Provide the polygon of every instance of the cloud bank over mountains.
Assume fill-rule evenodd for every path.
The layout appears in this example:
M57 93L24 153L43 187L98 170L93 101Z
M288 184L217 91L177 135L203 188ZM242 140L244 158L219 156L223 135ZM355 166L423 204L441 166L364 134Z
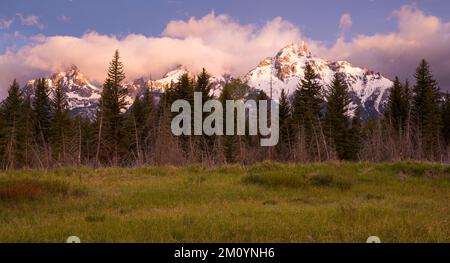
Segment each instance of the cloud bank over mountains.
M413 6L405 6L393 12L393 16L398 22L398 31L386 34L357 35L346 41L342 33L331 46L303 35L298 27L278 16L261 26L250 24L243 25L228 15L211 13L201 18L191 18L187 21L170 21L161 35L156 37L137 34L132 34L122 37L101 34L91 31L80 37L66 36L52 36L36 35L28 39L29 44L17 50L8 50L0 55L0 98L4 97L9 84L16 77L23 85L26 80L61 70L73 64L77 65L88 78L100 83L104 80L108 64L115 49L119 49L124 63L127 76L130 80L141 76L157 78L180 63L195 72L204 67L214 75L229 73L236 76L244 75L266 57L271 56L287 44L306 41L311 51L321 57L334 60L346 60L356 65L370 68L391 77L398 75L404 78L411 75L421 58L429 59L437 79L445 90L450 86L450 23L437 17L429 15ZM337 22L337 30L349 32L353 22L350 14L346 13Z

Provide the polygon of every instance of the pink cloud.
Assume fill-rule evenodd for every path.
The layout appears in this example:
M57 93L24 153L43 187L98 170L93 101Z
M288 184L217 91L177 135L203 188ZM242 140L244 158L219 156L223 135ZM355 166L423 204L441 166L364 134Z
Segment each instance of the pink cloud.
M339 26L339 27L343 33L344 32L348 30L352 27L352 18L350 14L349 13L343 13L340 19Z
M393 12L393 16L398 20L398 31L386 34L364 35L359 35L348 41L339 37L333 45L329 47L316 43L315 48L316 52L333 59L347 60L355 64L373 69L381 72L391 77L398 75L403 78L411 77L420 59L424 58L428 60L431 64L436 77L440 82L442 88L448 89L450 84L450 39L450 22L443 21L438 17L427 15L417 8L413 6L404 6Z
M29 15L27 16L20 13L15 14L17 15L17 16L20 20L21 24L25 26L33 26L38 28L42 30L44 27L44 26L40 21L39 17L34 15Z
M13 23L14 22L14 18L10 19L8 19L0 18L0 29L9 29Z
M427 15L415 7L405 6L392 13L398 22L398 30L387 34L358 35L347 41L341 36L330 46L303 36L298 27L279 17L269 21L261 27L251 24L241 24L227 15L218 15L211 13L201 18L191 18L186 21L170 21L160 36L150 37L138 34L131 34L124 37L113 36L90 32L80 37L39 35L29 38L30 44L14 51L8 50L0 56L0 97L5 96L7 87L13 78L17 78L23 83L28 79L47 75L75 63L91 80L100 82L104 80L107 66L115 49L119 49L124 62L127 78L131 79L143 76L157 78L177 65L182 64L197 73L204 66L214 75L229 73L236 76L242 76L254 67L267 56L273 56L276 52L287 44L304 40L316 55L333 60L347 60L355 65L367 67L391 77L398 75L403 78L411 76L420 59L425 58L429 60L436 77L444 89L450 82L450 23L433 16ZM341 19L340 28L350 28L351 17Z

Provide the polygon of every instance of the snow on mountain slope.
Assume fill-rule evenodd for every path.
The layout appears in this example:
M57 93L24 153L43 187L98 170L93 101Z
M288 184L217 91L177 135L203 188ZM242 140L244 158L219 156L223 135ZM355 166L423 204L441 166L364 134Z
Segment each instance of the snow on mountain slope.
M352 103L349 114L354 114L355 107L360 106L360 111L363 118L367 117L373 114L377 114L381 113L385 105L389 90L393 82L379 74L369 70L353 66L349 62L341 61L334 62L313 56L304 43L300 45L291 44L287 46L280 51L273 57L269 57L260 62L258 66L245 75L244 79L250 87L262 90L270 96L271 86L273 99L278 100L283 88L291 96L297 87L299 80L303 78L305 66L310 63L318 76L318 80L323 86L323 97L329 89L328 86L331 82L335 73L338 72L342 74L349 87L352 99Z
M90 118L94 116L97 109L98 102L101 96L101 89L90 83L75 65L73 65L66 70L55 74L46 79L48 85L51 91L50 93L50 97L54 96L52 91L57 87L57 83L61 82L65 95L66 95L69 108L72 114L77 114L79 113ZM23 88L24 93L33 97L35 85L35 80L30 80Z
M158 80L150 80L147 82L149 87L154 90L157 91L163 92L166 88L170 87L171 83L176 83L180 77L184 74L189 74L192 78L192 74L182 65L178 65L175 69L168 72L160 79Z
M195 78L194 74L190 71L183 65L179 65L175 68L164 75L161 79L157 80L150 80L147 82L149 88L153 91L160 92L164 92L172 83L176 83L180 77L184 74L188 74L190 78ZM227 80L230 80L232 77L226 74L222 76L210 76L211 91L211 95L218 97L221 91Z
M324 97L335 73L338 72L342 74L349 86L352 99L352 105L349 113L353 114L356 107L360 106L362 118L365 118L374 114L380 114L384 109L392 82L378 73L365 69L353 66L349 63L344 61L334 62L312 56L304 44L298 45L291 44L285 47L273 57L269 57L260 62L258 66L245 75L243 79L251 87L258 90L264 90L269 96L272 88L272 97L277 101L283 88L289 95L293 94L300 79L304 77L304 69L307 63L311 64L318 76L318 80L323 86ZM73 115L80 114L93 119L97 110L102 88L91 83L80 71L76 66L72 66L66 70L55 74L46 79L51 90L55 89L57 83L61 82L68 101L70 111ZM160 80L149 80L142 78L129 82L125 82L124 86L128 89L127 106L131 106L135 98L148 88L156 95L166 90L172 83L176 83L181 76L186 73L193 77L195 76L184 66L180 65L174 69L168 72ZM211 94L218 97L223 87L232 77L228 75L212 76L210 80L212 89ZM23 88L26 95L34 95L35 80L30 80Z
M69 109L72 115L80 114L94 120L102 90L102 86L97 86L91 83L80 71L74 64L64 71L58 72L45 79L50 89L50 98L53 94L53 91L56 87L60 81L68 101ZM143 93L144 90L149 89L156 95L166 90L172 83L176 83L181 76L187 72L193 78L193 74L188 71L184 66L180 65L176 68L168 72L160 80L147 80L143 78L136 79L131 82L124 81L124 87L128 89L128 94L126 98L127 108L132 105L136 97ZM221 89L225 82L225 77L216 78L211 78L213 94L219 94ZM30 80L22 89L26 95L33 96L36 80Z

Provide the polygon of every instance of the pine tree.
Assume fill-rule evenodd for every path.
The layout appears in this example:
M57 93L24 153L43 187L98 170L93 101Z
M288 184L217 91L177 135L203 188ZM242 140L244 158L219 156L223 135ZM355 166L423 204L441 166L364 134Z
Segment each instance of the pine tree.
M92 122L89 118L81 115L76 115L74 122L74 126L76 126L76 135L74 135L76 143L76 147L77 163L78 165L85 164L90 164L93 159L96 152L96 146L97 146L96 142L98 138L96 136L96 124ZM97 163L94 164L97 165Z
M294 94L293 105L293 117L296 128L297 136L303 129L305 138L307 149L314 159L320 160L322 159L321 154L322 150L321 141L321 128L320 117L321 119L320 111L322 102L321 91L322 87L317 80L317 75L311 65L307 64L304 71L304 78L300 80L297 88Z
M280 135L279 142L277 146L277 151L283 160L289 160L290 156L292 156L293 129L291 108L288 97L284 89L282 89L279 102L279 119Z
M35 136L38 142L43 146L47 146L50 131L51 121L51 102L49 96L49 89L46 81L44 78L36 80L35 92L33 102L32 104L35 117Z
M223 109L223 119L224 123L223 130L225 135L226 133L227 126L226 119L226 114L227 110L226 101L229 100L235 100L242 99L242 90L244 89L242 81L239 79L234 79L226 83L219 97L219 101L222 103ZM223 148L223 155L225 158L225 162L230 163L240 161L239 156L239 139L237 135L226 135L221 137L222 141L221 144ZM235 121L234 126L236 129L236 123ZM236 117L233 119L236 121Z
M336 73L330 87L329 93L327 97L328 104L327 105L327 110L325 118L326 124L326 129L329 137L333 143L339 159L349 159L352 157L349 150L350 145L349 126L350 121L347 112L348 112L351 101L348 91L348 87L340 75Z
M130 135L133 139L130 140L132 145L135 145L136 158L139 164L142 164L145 160L150 150L150 144L154 142L151 141L151 136L154 135L153 128L155 124L155 119L153 115L153 96L148 88L147 88L141 96L137 95L134 101L128 112L131 114L127 114L127 129L130 131L134 131Z
M169 102L169 96L168 91L170 92L173 87L173 84L165 93L161 94L160 100L155 111L155 115L156 119L155 121L156 125L154 134L155 140L154 144L155 146L152 151L154 156L154 162L159 165L166 164L182 164L185 160L176 138L171 131L171 118L172 114L170 110L171 105Z
M202 92L202 96L203 102L212 99L211 90L210 75L206 72L205 68L203 68L201 73L197 76L197 79L195 87L195 91L198 92Z
M58 83L53 93L52 106L52 118L50 130L50 134L52 149L55 156L58 161L62 160L67 161L67 150L70 139L72 131L71 122L71 118L69 113L67 100L63 90L62 83Z
M362 127L360 114L360 110L356 108L355 113L355 114L352 119L351 126L349 130L348 143L348 147L346 157L349 160L357 160L359 152L360 152L362 139Z
M391 87L388 102L388 108L386 114L389 122L392 126L398 133L402 132L404 128L408 118L408 105L406 102L407 98L405 98L405 90L400 81L398 77L395 77L392 88Z
M20 132L20 136L23 140L24 146L23 153L24 151L24 167L31 167L33 163L33 158L34 136L34 126L33 128L34 112L32 106L32 101L30 96L26 96L23 102L21 111L22 113L21 126Z
M194 112L193 110L194 88L194 82L189 73L184 73L186 74L181 75L177 83L174 84L173 89L168 95L169 109L173 102L179 99L188 101L191 107L191 127L193 127L194 120L193 116ZM186 135L182 135L178 137L180 144L181 148L186 159L194 161L196 152L195 153L194 147L195 143L192 136ZM173 117L177 114L172 114Z
M411 123L412 107L413 93L410 87L409 81L407 79L403 85L402 95L402 99L404 115L404 122L403 124L405 129L408 134L410 132L409 131Z
M180 99L186 100L190 103L192 108L193 102L194 82L187 72L186 74L181 75L177 83L175 83L173 91L170 95L169 100L169 104L172 104L175 100Z
M144 94L142 99L143 111L144 125L141 133L142 139L142 146L144 150L144 154L148 155L146 156L147 160L150 152L154 146L154 142L156 137L156 128L157 115L156 117L157 112L155 106L154 97L150 90L147 89Z
M3 166L7 169L12 169L20 167L23 160L23 139L20 131L22 123L20 122L23 120L22 113L23 98L18 84L16 80L14 80L9 89L8 96L4 101L0 109L2 126L1 127L1 138L0 142L1 148L1 152L3 156Z
M124 120L123 115L121 112L126 109L126 97L128 92L122 83L125 78L122 62L120 60L119 52L116 50L108 70L107 77L104 83L100 101L99 112L97 116L98 124L98 136L96 158L96 162L99 163L99 156L102 148L107 161L109 161L114 165L119 165L119 157L125 146L123 145L121 141L125 132L124 129Z
M202 107L206 101L213 99L213 95L211 93L211 89L210 76L207 72L205 68L203 68L201 73L197 76L197 80L195 86L195 92L202 92ZM216 138L212 136L203 135L197 138L196 137L196 142L199 146L201 152L200 154L202 163L203 161L211 162L212 152ZM202 119L203 121L207 118L208 114L203 112Z
M421 142L426 159L435 159L440 146L440 131L439 98L439 88L436 81L435 81L431 72L429 64L423 59L415 72L416 84L414 87L413 110L414 123L417 131L420 136Z

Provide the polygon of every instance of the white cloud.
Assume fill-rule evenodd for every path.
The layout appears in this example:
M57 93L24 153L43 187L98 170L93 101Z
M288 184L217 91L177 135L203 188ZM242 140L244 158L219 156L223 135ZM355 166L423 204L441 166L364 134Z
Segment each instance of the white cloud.
M75 63L90 79L100 82L104 80L108 64L115 49L119 49L125 65L126 74L129 79L151 75L156 78L181 63L197 73L203 66L214 75L229 73L239 76L245 74L266 57L274 55L279 49L288 44L305 40L316 55L335 60L347 60L358 66L364 66L392 77L396 75L405 78L412 75L420 59L425 58L430 61L436 77L444 89L450 84L450 23L433 16L427 15L415 7L405 6L395 11L394 15L398 21L398 31L385 34L358 35L347 41L341 35L331 46L303 37L298 27L278 17L260 27L250 24L242 25L228 16L211 13L201 18L192 18L185 21L170 21L161 36L151 37L138 34L131 34L125 37L107 36L92 31L80 37L37 35L29 38L30 44L15 51L9 50L0 55L0 97L5 96L7 87L13 78L18 78L22 84L28 79L47 75ZM350 27L350 18L341 19L341 29Z
M6 93L5 89L14 77L18 78L22 83L28 79L59 70L63 69L72 64L76 64L90 79L100 82L104 80L107 67L115 49L119 49L125 65L125 72L129 79L145 76L159 77L179 64L183 64L195 72L199 72L204 67L213 74L230 73L234 75L243 75L265 57L273 54L288 43L300 41L300 32L295 26L280 18L273 19L260 28L253 25L241 25L226 15L216 15L212 13L200 19L193 18L186 22L182 21L173 21L169 23L160 37L149 37L137 34L131 34L123 38L90 32L80 37L58 36L47 37L42 35L33 37L32 43L14 52L9 51L0 56L0 83L2 87L0 97Z

